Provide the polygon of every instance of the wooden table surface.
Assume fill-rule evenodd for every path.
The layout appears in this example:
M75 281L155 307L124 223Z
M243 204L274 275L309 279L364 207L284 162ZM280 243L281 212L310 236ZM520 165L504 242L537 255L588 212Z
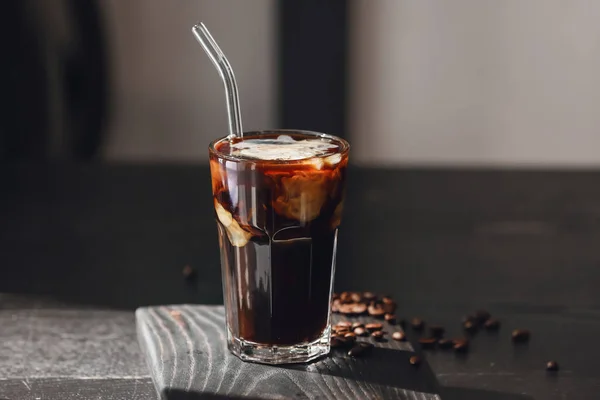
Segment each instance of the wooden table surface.
M336 290L370 290L393 295L399 301L399 317L422 316L427 322L445 325L450 336L462 335L460 320L464 314L483 307L503 322L498 334L479 333L473 338L471 350L464 358L445 352L426 352L427 359L445 390L444 399L596 399L600 390L600 290L600 172L373 169L351 168L347 204L341 229ZM207 166L131 165L3 165L0 169L0 293L0 359L0 399L148 399L157 398L136 341L133 311L138 306L181 303L218 304L222 301L216 230L212 216L209 175ZM514 347L509 338L513 328L530 328L532 335L529 345ZM184 281L181 270L189 264L199 272L196 281ZM555 374L545 372L545 363L552 358L560 362L561 370Z

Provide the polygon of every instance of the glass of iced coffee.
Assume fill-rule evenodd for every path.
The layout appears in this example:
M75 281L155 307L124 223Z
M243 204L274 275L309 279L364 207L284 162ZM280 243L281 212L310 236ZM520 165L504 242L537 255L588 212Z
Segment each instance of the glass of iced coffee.
M308 362L329 353L330 327L330 303L335 267L338 229L343 208L349 145L345 140L331 135L297 130L272 130L244 133L242 138L229 136L212 142L209 149L214 206L220 245L223 287L229 350L243 360L272 364Z

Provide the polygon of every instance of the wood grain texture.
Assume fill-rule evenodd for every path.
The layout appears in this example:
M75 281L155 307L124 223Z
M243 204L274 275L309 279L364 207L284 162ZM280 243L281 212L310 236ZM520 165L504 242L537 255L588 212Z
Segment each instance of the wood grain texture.
M226 346L226 335L223 306L202 306L178 305L139 308L136 312L137 325L140 341L157 388L164 399L197 398L229 398L368 399L401 399L422 400L439 399L437 383L430 369L424 364L417 368L409 364L408 359L413 353L410 343L390 341L376 344L372 354L362 359L351 359L343 350L334 350L330 356L307 365L270 366L244 362L230 354ZM385 331L401 330L397 325L393 327L386 324ZM369 318L361 318L366 322Z

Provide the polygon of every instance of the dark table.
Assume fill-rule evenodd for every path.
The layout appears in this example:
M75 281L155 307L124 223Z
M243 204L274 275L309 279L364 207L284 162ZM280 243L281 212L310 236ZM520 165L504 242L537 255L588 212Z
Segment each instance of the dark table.
M600 291L600 171L554 171L397 169L375 169L352 167L344 221L341 228L336 290L370 290L393 295L399 302L400 317L422 316L427 322L445 325L450 336L462 335L461 316L482 307L502 321L498 334L480 332L473 338L471 350L465 357L441 351L425 353L449 399L597 399L600 392ZM0 357L0 399L145 399L157 397L136 343L133 309L143 305L189 303L220 304L222 300L216 231L213 219L208 168L203 165L12 165L0 166L0 293ZM513 328L530 328L532 335L529 345L514 346L509 338ZM561 369L556 375L545 372L545 363L552 358L560 362ZM181 273L186 264L198 271L197 280L185 281Z

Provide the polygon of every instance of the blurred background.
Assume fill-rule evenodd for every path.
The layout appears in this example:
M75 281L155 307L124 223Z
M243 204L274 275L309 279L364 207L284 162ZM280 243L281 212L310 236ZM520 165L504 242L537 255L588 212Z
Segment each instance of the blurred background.
M341 1L211 0L96 0L6 0L1 7L3 52L1 67L0 158L69 159L123 162L205 163L208 142L227 133L224 92L216 71L189 30L199 19L206 23L232 63L239 83L244 130L281 127L313 129L344 136L353 143L352 162L371 165L576 166L600 165L600 74L600 3L588 1L532 0L463 0L445 1L357 0Z

